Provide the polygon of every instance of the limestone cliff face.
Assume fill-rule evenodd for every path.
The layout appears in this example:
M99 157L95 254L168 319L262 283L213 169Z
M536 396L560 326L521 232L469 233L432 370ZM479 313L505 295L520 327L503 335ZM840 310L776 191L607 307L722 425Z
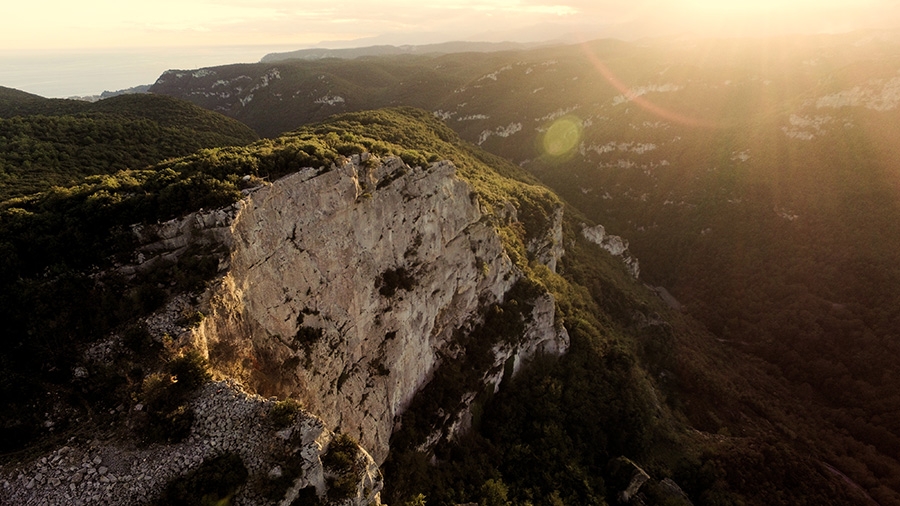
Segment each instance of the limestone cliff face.
M591 242L598 245L614 256L620 257L622 261L627 269L635 279L639 278L640 270L638 259L631 254L628 248L628 241L618 236L612 235L607 233L602 225L597 225L593 227L587 227L585 224L582 229L582 235Z
M208 352L212 365L225 375L235 377L259 394L296 397L325 421L326 427L355 436L379 464L384 460L395 421L445 358L458 355L453 335L476 324L481 307L500 301L521 275L505 252L499 236L468 185L455 177L453 164L443 161L426 168L409 168L398 159L380 160L355 158L329 171L306 169L252 192L231 211L227 234L221 234L225 219L202 219L210 226L189 228L193 235L214 237L230 251L223 259L223 276L205 296L205 319L192 333L197 345ZM569 339L554 323L554 304L549 294L536 305L524 339L515 345L495 350L496 368L482 373L486 381L498 386L507 361L519 365L538 352L564 353ZM560 252L551 248L546 260L554 263ZM174 231L167 240L175 247L180 244Z
M528 246L529 252L540 262L548 267L551 271L556 272L557 263L565 252L563 244L563 230L562 226L563 218L563 207L556 208L550 221L546 232L542 237L538 237L530 240Z
M505 377L517 375L523 366L539 355L560 356L568 350L570 343L570 338L565 328L557 324L555 318L555 299L548 294L533 300L533 305L524 336L518 343L499 343L492 348L493 364L489 369L481 372L483 385L497 393ZM447 409L442 423L434 428L425 447L443 440L452 441L465 434L471 427L473 418L472 409L480 391L469 391L463 396L455 409Z

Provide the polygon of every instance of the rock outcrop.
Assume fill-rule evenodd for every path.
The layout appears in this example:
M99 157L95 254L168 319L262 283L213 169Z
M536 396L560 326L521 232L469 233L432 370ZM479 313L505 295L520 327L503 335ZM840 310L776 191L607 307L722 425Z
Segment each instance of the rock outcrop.
M446 162L426 169L408 169L397 159L373 172L353 162L323 173L310 169L288 177L251 195L233 223L234 245L229 271L211 299L211 313L198 330L198 337L208 349L213 364L241 376L259 392L300 398L312 411L321 414L329 426L353 435L381 461L386 457L393 421L435 369L438 351L450 343L453 330L462 326L481 303L498 300L515 280L512 266L491 226L480 221L482 215L466 184L452 177L454 168ZM243 372L237 362L249 359L257 364Z
M589 241L598 245L612 255L621 258L627 269L636 280L639 276L640 272L639 260L632 255L628 249L628 241L619 236L608 234L602 225L598 225L591 227L584 225L582 229L582 235Z
M508 376L512 377L519 373L522 367L539 355L559 356L566 352L570 344L570 338L565 328L557 324L555 318L555 302L552 296L546 294L535 299L528 319L529 323L521 340L513 343L500 342L491 349L493 360L491 367L481 372L483 389L488 389L495 393L499 391L502 381ZM452 441L463 435L471 428L473 419L472 410L474 403L478 397L480 391L469 391L464 394L455 411L448 410L442 422L433 431L429 438L429 446L441 441Z
M691 506L692 503L687 495L676 482L669 478L658 481L651 477L646 471L633 461L623 456L610 460L609 471L611 475L612 486L619 489L616 496L619 504L628 505L668 504L682 506Z
M565 252L563 244L563 229L562 225L564 212L562 206L555 209L552 217L548 226L546 234L542 237L535 238L529 241L528 248L529 253L533 255L536 260L545 265L552 271L556 272L557 263Z
M411 169L398 158L383 160L356 155L338 167L303 170L254 191L233 207L139 231L149 242L140 249L144 263L176 255L189 244L206 244L209 250L222 250L221 277L202 298L203 322L187 333L221 375L238 379L252 391L266 396L294 397L323 419L328 428L357 438L379 464L385 459L394 425L417 392L429 382L442 360L459 355L455 336L477 325L484 308L500 301L522 275L507 255L493 220L515 220L515 213L501 217L484 215L472 187L455 176L455 169L449 161ZM555 324L553 298L548 293L537 299L523 339L494 349L495 367L481 372L485 383L498 389L506 364L513 364L515 371L537 353L563 354L569 345L565 330ZM562 252L560 208L545 228L547 236L531 243L532 256L553 269ZM452 432L464 429L468 404L463 401Z

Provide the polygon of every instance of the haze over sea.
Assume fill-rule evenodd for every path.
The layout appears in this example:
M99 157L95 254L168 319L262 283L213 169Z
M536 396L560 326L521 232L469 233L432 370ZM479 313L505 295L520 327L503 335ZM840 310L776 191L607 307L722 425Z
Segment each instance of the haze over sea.
M114 91L154 83L163 72L170 69L191 69L235 63L256 63L267 53L299 49L297 45L287 46L238 46L196 47L63 50L43 50L21 51L4 49L0 50L0 85L51 98L98 95L104 91Z

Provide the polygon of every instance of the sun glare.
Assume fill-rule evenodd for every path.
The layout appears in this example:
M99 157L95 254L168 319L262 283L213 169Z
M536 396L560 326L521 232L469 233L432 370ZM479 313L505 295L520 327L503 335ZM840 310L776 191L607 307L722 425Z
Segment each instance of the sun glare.
M688 126L704 128L715 128L720 126L717 122L662 107L637 92L633 86L622 81L591 49L588 44L581 44L582 49L598 73L613 87L621 93L625 100L629 101L660 118Z
M683 0L666 3L665 10L672 25L681 27L684 31L697 34L729 37L738 36L761 36L788 33L820 33L849 30L882 24L887 20L876 22L877 13L882 12L881 17L889 17L898 8L883 0L745 0L729 1L707 0Z
M384 32L484 38L509 36L527 28L532 37L558 37L561 30L588 32L591 38L609 37L631 39L652 36L683 34L727 36L754 36L778 33L802 33L895 27L900 23L900 4L891 0L637 0L621 2L514 0L414 2L407 0L390 0L370 10L357 0L349 0L336 4L309 1L285 2L274 0L161 0L150 3L133 3L99 0L76 3L51 0L11 3L0 18L0 49L70 48L96 46L119 47L190 45L232 45L237 40L250 43L294 42L302 43L376 36ZM353 13L354 23L340 22L345 12ZM555 32L541 25L558 24ZM345 34L347 25L354 25L355 31ZM416 43L412 34L406 43Z
M574 152L582 137L583 127L580 118L570 115L558 119L552 123L544 133L540 140L543 153L554 158L559 158L566 157Z

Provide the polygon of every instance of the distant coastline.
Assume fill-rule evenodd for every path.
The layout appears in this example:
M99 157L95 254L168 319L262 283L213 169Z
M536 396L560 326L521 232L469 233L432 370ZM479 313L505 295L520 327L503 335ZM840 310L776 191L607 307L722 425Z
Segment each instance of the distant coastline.
M191 69L235 63L246 63L257 62L265 55L272 52L297 50L298 46L225 46L221 47L191 47L116 49L55 50L27 51L0 50L0 86L10 87L49 98L66 98L80 96L100 95L104 91L114 91L142 85L153 84L164 71L170 69Z

